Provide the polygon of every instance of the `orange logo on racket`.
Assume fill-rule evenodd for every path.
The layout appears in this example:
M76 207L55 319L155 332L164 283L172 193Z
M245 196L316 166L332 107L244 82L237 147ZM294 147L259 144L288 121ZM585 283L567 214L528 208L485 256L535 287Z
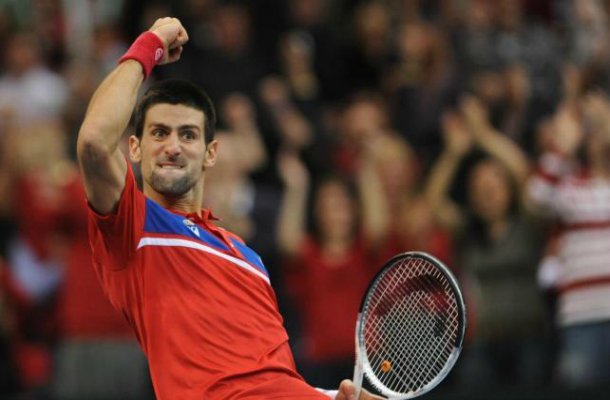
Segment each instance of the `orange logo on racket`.
M382 372L386 373L390 371L392 367L392 363L388 360L384 360L380 365L380 368Z

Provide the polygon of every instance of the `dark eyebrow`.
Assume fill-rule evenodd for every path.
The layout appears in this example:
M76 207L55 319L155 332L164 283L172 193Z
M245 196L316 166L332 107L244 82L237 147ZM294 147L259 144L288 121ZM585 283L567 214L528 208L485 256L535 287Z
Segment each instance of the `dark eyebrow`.
M151 122L153 123L148 124L147 128L148 127L157 128L161 128L165 130L171 130L171 129L168 125L161 123Z
M200 132L202 130L201 129L198 125L194 124L186 124L184 125L180 125L178 128L179 131L189 130L195 130ZM169 126L163 123L159 122L153 122L149 124L149 127L156 127L161 128L167 130L173 129Z
M193 130L201 131L201 129L198 125L192 124L187 124L185 125L180 125L178 129L179 131L188 130L188 129Z

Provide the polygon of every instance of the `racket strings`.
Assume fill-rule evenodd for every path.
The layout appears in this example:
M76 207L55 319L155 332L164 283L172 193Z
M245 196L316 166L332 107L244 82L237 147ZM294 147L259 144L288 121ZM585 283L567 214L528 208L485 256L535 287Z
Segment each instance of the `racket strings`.
M424 338L419 335L414 336L408 333L416 329L421 329L432 330L435 322L421 314L412 320L411 327L402 326L402 329L396 330L387 338L397 342L398 346L387 348L390 350L376 355L378 360L373 359L371 364L380 366L375 369L375 373L379 375L383 364L382 358L389 360L395 360L393 368L396 371L406 371L410 367L416 367L417 371L409 376L401 376L401 374L394 373L388 375L387 386L395 386L398 384L405 385L411 388L415 388L423 386L429 380L425 374L425 370L430 370L430 375L435 376L443 366L436 361L443 356L443 338L440 338L432 343L424 341ZM389 331L393 322L386 320L384 330ZM431 361L427 364L421 363L425 357L429 357ZM404 314L404 310L399 309L395 311L399 314ZM408 300L403 302L403 309L405 303L418 300ZM427 356L425 352L431 352ZM421 376L419 380L416 377ZM379 347L378 343L375 347Z
M364 311L366 315L363 326L365 350L371 368L375 376L390 390L406 393L418 391L440 374L453 350L458 336L459 320L459 308L450 284L444 275L433 265L425 260L408 258L402 260L381 278L369 297L368 306Z

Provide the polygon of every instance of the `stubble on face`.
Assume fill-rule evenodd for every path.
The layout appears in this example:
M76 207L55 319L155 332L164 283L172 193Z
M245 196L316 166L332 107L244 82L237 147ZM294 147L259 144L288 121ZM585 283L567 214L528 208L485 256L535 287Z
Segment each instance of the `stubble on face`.
M183 196L197 184L198 178L192 171L186 170L187 167L184 162L180 164L185 170L180 176L171 176L174 174L165 174L160 171L153 169L147 182L156 192L171 198L177 198ZM170 160L174 162L179 160Z
M174 178L172 179L161 175L153 171L150 177L148 184L157 192L167 197L174 198L181 197L194 187L197 181L192 174L186 174L178 178Z

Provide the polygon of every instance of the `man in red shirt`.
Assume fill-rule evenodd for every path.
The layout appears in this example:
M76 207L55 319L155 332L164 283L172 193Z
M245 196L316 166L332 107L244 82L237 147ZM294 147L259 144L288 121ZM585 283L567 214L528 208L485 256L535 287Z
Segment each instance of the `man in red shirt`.
M136 135L129 138L129 158L140 165L143 179L143 193L137 189L133 171L117 145L136 104L138 90L155 65L177 61L189 36L176 18L162 18L138 38L94 94L79 134L77 151L90 207L89 230L95 268L109 299L127 318L148 358L157 399L302 399L353 398L354 386L349 380L342 381L338 392L318 390L306 384L296 370L266 269L258 256L236 236L214 225L210 211L201 209L205 171L215 164L219 142L213 140L215 117L213 106L205 94L185 81L167 81L153 86L147 91L135 112ZM364 391L360 399L378 399Z

